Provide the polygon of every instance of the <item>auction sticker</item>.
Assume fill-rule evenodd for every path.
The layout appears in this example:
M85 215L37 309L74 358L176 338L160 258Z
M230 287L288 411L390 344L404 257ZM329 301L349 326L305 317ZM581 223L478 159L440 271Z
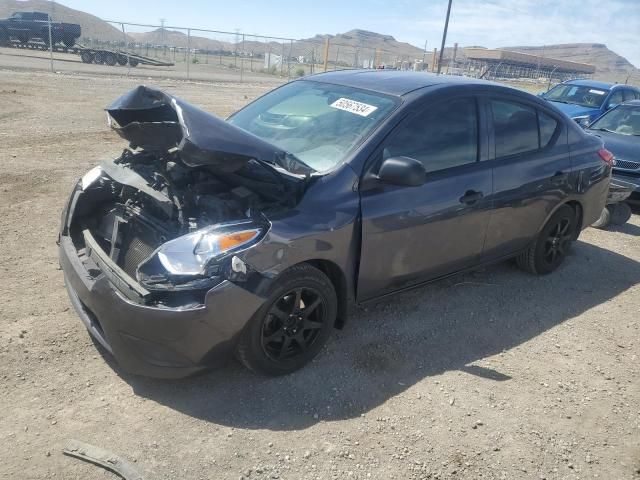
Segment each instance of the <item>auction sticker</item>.
M599 95L603 95L607 92L601 90L591 89L590 88L589 92L595 94Z
M379 107L371 105L365 103L359 102L345 98L340 98L330 105L331 107L352 113L365 117L369 116L373 112Z

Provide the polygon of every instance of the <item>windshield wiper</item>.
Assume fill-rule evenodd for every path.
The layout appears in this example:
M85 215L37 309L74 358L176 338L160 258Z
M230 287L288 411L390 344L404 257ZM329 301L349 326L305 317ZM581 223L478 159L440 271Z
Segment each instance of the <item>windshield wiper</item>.
M611 133L617 133L617 132L604 128L600 127L602 128L590 128L590 130L603 131Z

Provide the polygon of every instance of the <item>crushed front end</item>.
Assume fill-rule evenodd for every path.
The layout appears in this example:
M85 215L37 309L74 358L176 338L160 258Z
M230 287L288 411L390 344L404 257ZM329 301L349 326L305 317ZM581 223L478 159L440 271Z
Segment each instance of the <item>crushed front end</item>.
M245 131L234 131L223 121L161 92L141 87L119 100L120 104L109 109L114 129L131 144L118 159L103 163L86 174L76 185L62 216L60 236L60 260L72 305L93 337L129 372L149 376L171 378L187 376L204 368L217 366L230 357L239 334L264 301L260 293L264 278L236 256L260 243L270 228L269 216L289 207L296 198L301 184L297 175L281 178L275 167L266 167L258 162L261 155L282 155L267 144L248 145ZM221 129L227 129L226 142L208 143ZM200 128L214 132L206 137L198 137ZM233 149L234 141L243 147Z

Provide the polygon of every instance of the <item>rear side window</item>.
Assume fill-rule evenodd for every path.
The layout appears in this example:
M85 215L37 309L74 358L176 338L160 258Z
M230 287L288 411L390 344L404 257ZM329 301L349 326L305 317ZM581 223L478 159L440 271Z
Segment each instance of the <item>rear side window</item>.
M618 88L611 96L608 103L609 107L612 107L621 103L623 103L624 100L623 95L623 91L619 89Z
M552 138L558 126L558 122L552 117L548 115L541 111L538 111L538 117L540 133L540 146L543 148L548 145Z
M632 90L627 89L626 91L625 89L624 97L625 101L632 100L640 98L640 94Z
M400 125L386 144L383 153L383 158L402 156L410 157L422 162L427 172L432 172L476 162L478 158L478 119L476 101L472 98L461 98L449 102L437 104L426 108L424 112L420 113L405 123Z
M502 157L537 150L539 146L538 126L536 110L533 108L520 103L503 100L491 100L491 108L494 127L495 141L496 157Z

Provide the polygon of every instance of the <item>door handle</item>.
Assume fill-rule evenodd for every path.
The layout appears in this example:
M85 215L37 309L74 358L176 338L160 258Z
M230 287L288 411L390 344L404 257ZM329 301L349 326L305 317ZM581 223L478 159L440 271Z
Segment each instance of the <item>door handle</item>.
M482 198L483 198L483 193L478 191L473 190L469 190L465 192L465 193L459 200L460 202L465 204L470 205L475 203Z

